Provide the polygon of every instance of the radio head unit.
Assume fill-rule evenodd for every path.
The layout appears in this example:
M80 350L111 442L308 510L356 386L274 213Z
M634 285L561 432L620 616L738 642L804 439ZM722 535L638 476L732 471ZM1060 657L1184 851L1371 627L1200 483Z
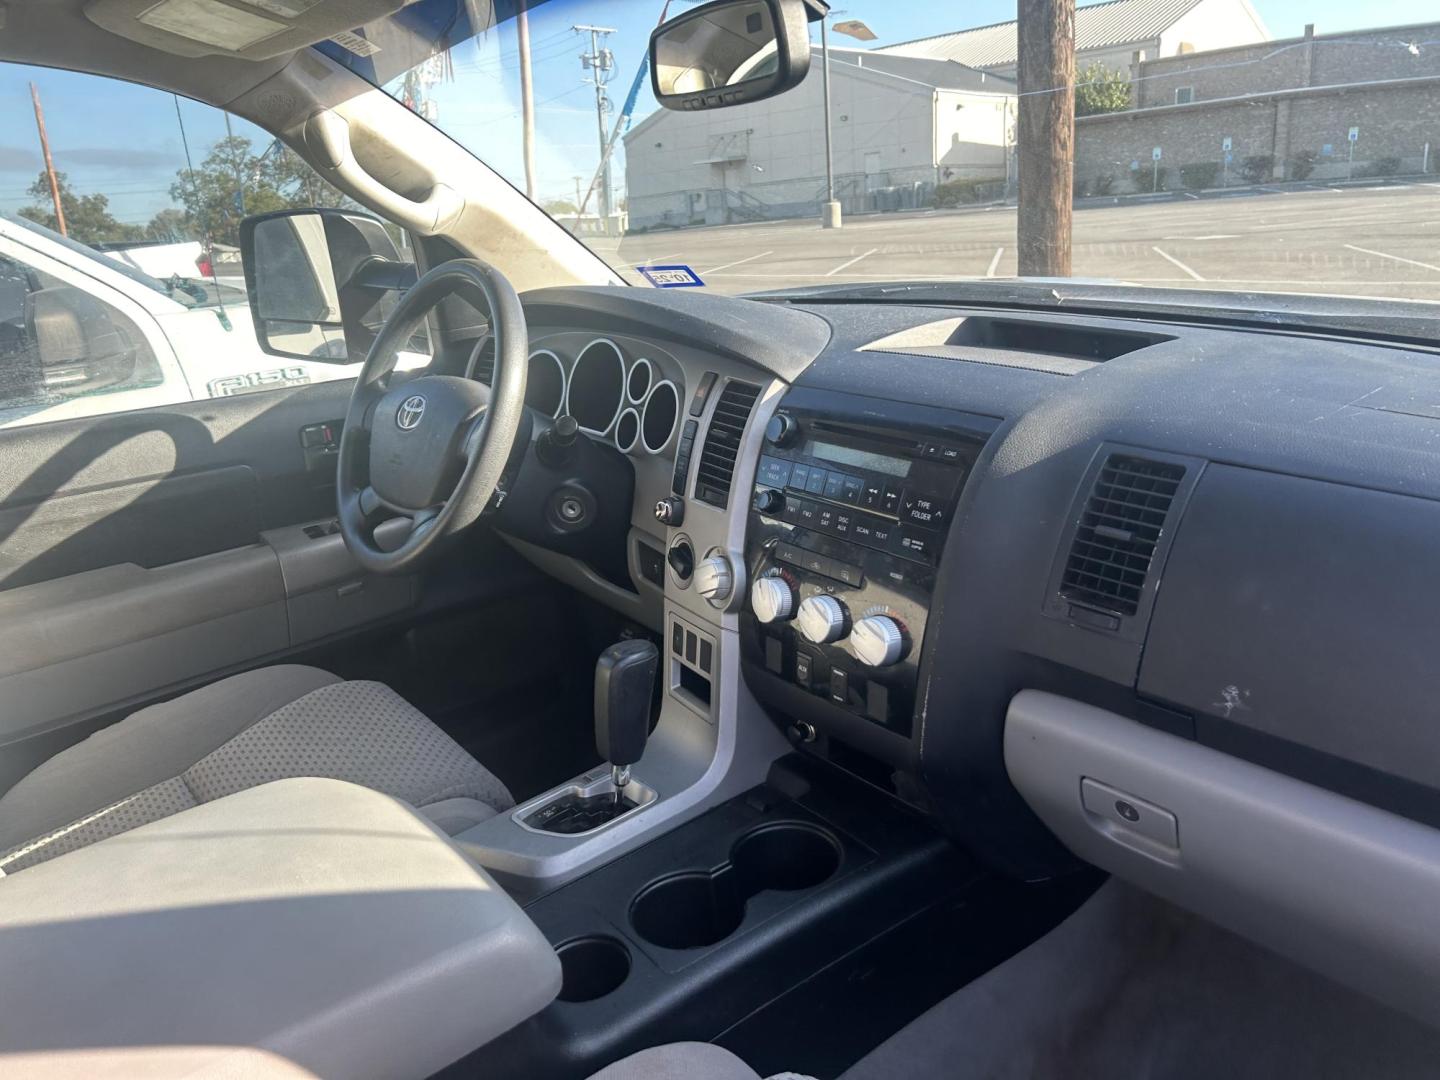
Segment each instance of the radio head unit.
M828 757L835 740L898 768L911 769L917 760L915 718L918 678L937 566L967 477L996 422L989 418L897 405L889 416L885 402L815 391L791 390L770 423L755 479L745 547L751 597L741 613L742 653L752 690L785 718L795 740Z

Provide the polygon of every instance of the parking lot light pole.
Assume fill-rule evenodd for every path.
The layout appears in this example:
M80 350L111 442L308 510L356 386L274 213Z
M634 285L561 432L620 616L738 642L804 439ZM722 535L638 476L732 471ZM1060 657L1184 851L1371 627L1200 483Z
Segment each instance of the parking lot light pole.
M833 9L820 22L820 33L821 37L826 177L826 195L821 217L822 228L838 228L842 226L841 204L835 199L834 188L831 113L830 67L828 49L827 19L844 13ZM836 24L836 31L863 41L873 41L877 37L863 21L853 19Z
M832 144L830 70L828 49L827 20L822 18L820 22L820 31L822 51L822 69L826 182L826 197L821 216L822 228L839 228L842 224L841 207L834 197L833 158Z

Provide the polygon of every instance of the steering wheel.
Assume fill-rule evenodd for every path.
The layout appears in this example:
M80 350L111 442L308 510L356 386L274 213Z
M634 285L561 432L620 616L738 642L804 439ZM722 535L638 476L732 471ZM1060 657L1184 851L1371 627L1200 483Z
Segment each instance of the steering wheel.
M428 270L404 295L376 337L354 386L341 435L337 476L338 516L341 534L348 549L365 569L382 574L407 573L436 550L440 540L473 524L488 508L513 448L523 414L527 368L527 332L525 316L515 289L496 269L478 260L457 258ZM491 388L469 378L433 375L390 383L399 355L432 307L451 294L458 294L487 312L495 350ZM409 535L397 548L383 549L374 536L376 525L401 515L411 520Z

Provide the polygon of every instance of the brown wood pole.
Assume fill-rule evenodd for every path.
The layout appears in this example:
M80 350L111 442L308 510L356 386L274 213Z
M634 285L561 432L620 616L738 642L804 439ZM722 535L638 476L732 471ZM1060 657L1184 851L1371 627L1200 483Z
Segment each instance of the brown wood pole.
M1075 0L1018 0L1018 111L1017 118L1018 214L1017 237L1018 271L1021 276L1070 276L1071 268L1074 119L1074 40Z
M44 120L43 112L37 88L33 82L29 84L41 147L56 217L58 231L63 237L68 234L57 177L54 167Z

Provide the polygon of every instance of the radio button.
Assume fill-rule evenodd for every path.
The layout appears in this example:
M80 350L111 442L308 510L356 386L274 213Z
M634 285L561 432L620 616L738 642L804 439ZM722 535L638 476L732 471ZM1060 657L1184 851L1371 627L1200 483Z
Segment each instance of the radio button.
M906 492L901 502L900 521L928 528L940 528L944 523L947 509L939 496Z
M826 477L823 493L826 498L838 500L842 497L846 477L842 473L830 472Z
M886 483L879 508L885 513L896 514L901 500L902 489L897 484Z
M864 507L874 509L879 508L883 500L884 484L879 480L865 480L862 484L860 503Z
M818 505L807 500L799 500L799 507L797 521L799 525L810 528L816 528L819 514Z
M837 535L846 536L850 534L855 514L842 510L834 511L832 531Z
M793 490L802 491L806 490L812 467L801 463L793 463L788 486Z
M940 447L940 459L945 462L950 463L959 463L962 459L962 448L954 445L944 444Z
M843 480L843 486L842 497L844 502L859 505L865 484L859 477L845 476Z
M811 466L808 479L804 490L810 494L822 495L826 487L827 477L826 470Z
M835 531L835 511L828 507L820 507L817 512L816 527L821 530L827 532L831 532Z
M887 522L875 520L871 523L872 539L875 546L887 548L891 546L892 538L898 533L896 527Z
M791 469L791 462L782 459L766 456L761 456L757 477L757 482L768 487L784 488L790 479Z
M897 529L890 545L891 550L902 556L928 562L932 561L936 547L935 537L905 529Z

